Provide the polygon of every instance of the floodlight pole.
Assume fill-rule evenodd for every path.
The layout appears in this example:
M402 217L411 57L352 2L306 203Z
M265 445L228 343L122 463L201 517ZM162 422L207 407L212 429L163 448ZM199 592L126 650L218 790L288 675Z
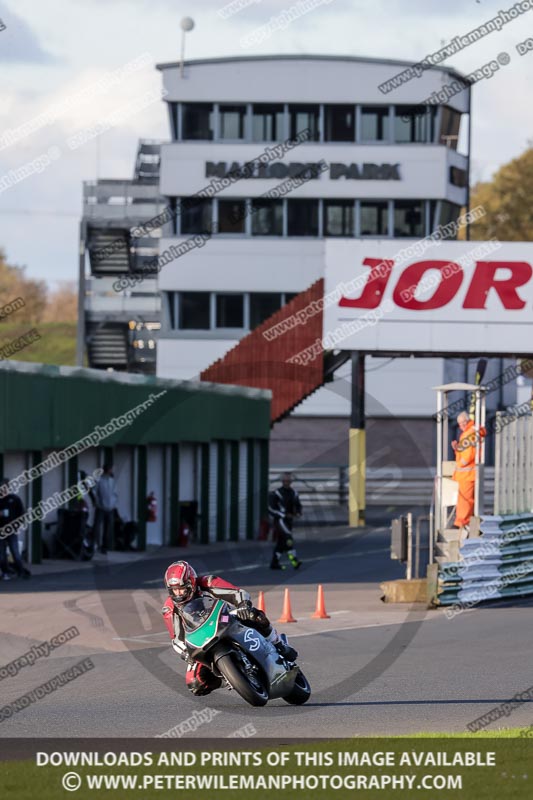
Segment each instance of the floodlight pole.
M193 30L195 24L193 19L189 17L183 17L180 22L181 32L182 30L181 39L180 69L180 78L183 79L184 77L184 68L185 46L185 37L187 32Z

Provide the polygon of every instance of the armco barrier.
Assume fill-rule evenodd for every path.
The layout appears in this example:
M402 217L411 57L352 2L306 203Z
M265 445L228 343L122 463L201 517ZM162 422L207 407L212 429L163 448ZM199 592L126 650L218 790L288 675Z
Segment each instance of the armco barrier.
M431 507L435 473L435 468L391 467L367 467L366 474L366 506L401 506L411 509L415 506ZM270 466L269 473L269 485L271 490L280 486L281 473L288 471L295 475L293 486L299 494L307 516L308 507L332 508L345 507L347 511L349 489L348 484L348 465L303 466L293 465ZM485 470L485 508L492 509L493 500L494 468L489 466Z
M517 597L533 594L533 513L501 516L483 516L481 520L481 536L465 540L460 549L460 561L453 563L439 564L437 574L436 594L433 598L433 605L453 605L462 610L487 600L511 597Z

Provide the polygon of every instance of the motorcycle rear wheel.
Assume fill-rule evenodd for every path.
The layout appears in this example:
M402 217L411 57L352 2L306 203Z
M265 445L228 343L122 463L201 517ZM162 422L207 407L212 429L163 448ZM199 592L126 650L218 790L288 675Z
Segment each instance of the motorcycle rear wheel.
M286 703L297 705L301 705L307 702L311 695L311 688L307 679L301 670L298 670L298 674L296 678L295 683L290 693L282 698Z
M269 698L268 692L260 678L255 680L256 686L252 684L248 676L241 671L241 667L238 663L238 656L234 653L229 653L220 658L217 663L217 668L241 697L252 706L264 706L267 702Z

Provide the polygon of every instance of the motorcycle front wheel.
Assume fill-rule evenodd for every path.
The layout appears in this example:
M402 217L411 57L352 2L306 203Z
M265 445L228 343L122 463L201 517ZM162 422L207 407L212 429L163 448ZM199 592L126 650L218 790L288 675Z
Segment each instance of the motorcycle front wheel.
M269 698L268 692L259 676L250 676L243 672L243 666L235 652L226 654L220 658L217 663L217 668L241 697L252 706L264 706L267 702Z
M307 679L301 670L298 670L298 674L291 692L283 698L288 704L301 705L307 702L311 695L311 688Z

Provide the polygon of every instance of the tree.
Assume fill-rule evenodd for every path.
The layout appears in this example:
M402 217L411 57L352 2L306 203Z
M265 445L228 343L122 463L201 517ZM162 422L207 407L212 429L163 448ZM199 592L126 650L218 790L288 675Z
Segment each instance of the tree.
M470 203L471 210L480 205L484 207L486 214L471 225L471 239L476 240L488 240L494 238L504 241L533 241L533 204L531 199L533 195L533 147L529 147L523 154L504 165L497 171L491 181L478 183L472 189Z
M62 281L57 289L49 295L48 301L44 316L44 321L57 322L69 322L77 320L78 312L78 299L77 288L75 282L66 281Z
M24 306L16 310L16 321L36 323L42 320L47 302L47 288L45 282L26 278L24 267L7 264L5 253L0 248L0 308L21 297L24 302Z

